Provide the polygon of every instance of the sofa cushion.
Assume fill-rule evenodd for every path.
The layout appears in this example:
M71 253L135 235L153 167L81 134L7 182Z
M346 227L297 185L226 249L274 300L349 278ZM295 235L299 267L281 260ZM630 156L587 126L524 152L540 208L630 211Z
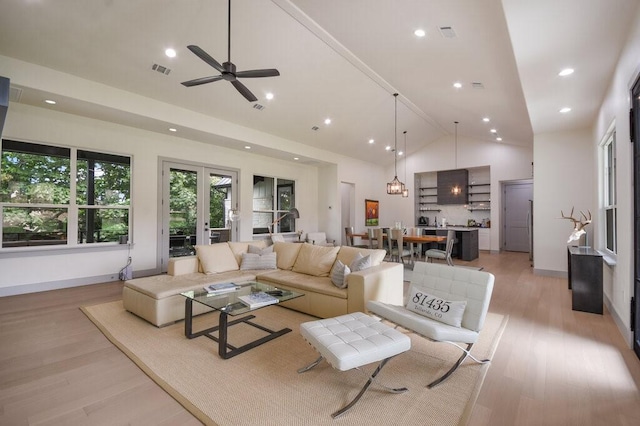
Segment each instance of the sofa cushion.
M273 253L273 247L272 245L262 248L255 245L249 244L248 248L247 253L254 254L262 255L266 254Z
M258 254L250 253L242 253L242 260L240 268L242 270L272 269L276 269L276 253L267 253L262 255Z
M278 286L285 286L290 289L295 290L300 290L308 292L318 293L343 299L347 299L348 289L340 289L333 285L329 277L320 277L283 270L278 269L274 271L256 272L256 281Z
M205 274L212 274L236 270L239 270L239 265L228 243L225 242L208 245L195 245L196 253Z
M240 265L242 260L242 253L248 253L248 246L251 245L256 247L263 248L267 247L266 240L254 240L256 241L232 242L227 242L236 259L237 264Z
M256 280L256 275L266 271L238 271L240 270L221 273L214 275L206 275L202 273L194 273L177 276L171 276L165 274L127 280L124 284L124 286L146 295L154 299L161 299L177 295L185 291L202 289L205 285L227 282L241 283Z
M277 254L277 268L284 270L290 270L292 269L302 245L302 244L286 242L276 242L273 244L275 253Z
M336 259L339 247L320 246L307 243L304 243L300 249L297 257L292 269L295 272L316 276L329 276L329 273Z
M340 260L344 265L350 265L354 259L359 252L363 257L369 255L371 256L371 266L376 266L380 264L384 259L386 255L386 251L381 249L368 249L355 247L345 246L341 246L336 260Z

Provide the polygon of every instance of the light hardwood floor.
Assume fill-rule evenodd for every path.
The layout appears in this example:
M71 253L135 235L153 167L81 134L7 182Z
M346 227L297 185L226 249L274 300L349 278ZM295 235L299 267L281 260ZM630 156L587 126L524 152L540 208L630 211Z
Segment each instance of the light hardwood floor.
M534 425L640 425L640 361L626 345L608 313L597 315L571 311L571 295L565 279L534 276L526 254L516 253L490 254L482 252L480 258L472 262L455 262L459 264L480 265L497 276L490 311L509 315L509 322L489 369L470 422L471 426ZM0 425L126 425L195 425L200 423L162 390L106 339L77 307L120 299L122 285L117 282L19 296L0 298ZM422 419L416 424L425 425L429 422Z

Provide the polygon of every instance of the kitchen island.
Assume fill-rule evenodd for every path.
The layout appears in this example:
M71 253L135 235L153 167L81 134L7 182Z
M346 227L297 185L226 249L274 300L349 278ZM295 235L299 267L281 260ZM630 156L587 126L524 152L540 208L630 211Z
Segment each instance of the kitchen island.
M425 231L422 232L426 235L436 235L436 231L441 231L454 230L456 234L456 239L457 241L453 248L452 257L458 258L465 261L470 261L478 258L479 249L478 244L478 227L452 226L443 227L427 226L417 226Z

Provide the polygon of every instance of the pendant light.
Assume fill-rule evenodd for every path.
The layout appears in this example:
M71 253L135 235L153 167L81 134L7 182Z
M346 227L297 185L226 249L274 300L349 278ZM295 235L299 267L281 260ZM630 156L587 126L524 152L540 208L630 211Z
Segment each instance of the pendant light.
M459 122L458 121L454 121L455 127L455 169L457 169L457 127ZM459 195L462 191L460 186L457 183L452 187L451 192L455 195Z
M394 93L395 104L394 135L394 165L395 175L392 181L387 183L387 194L392 195L401 195L405 188L405 184L398 180L397 175L397 99L398 93Z
M406 138L407 130L403 131L404 137L404 149L403 153L404 157L404 179L406 180L407 157ZM409 194L409 190L405 187L402 191L402 197L404 198L408 198Z

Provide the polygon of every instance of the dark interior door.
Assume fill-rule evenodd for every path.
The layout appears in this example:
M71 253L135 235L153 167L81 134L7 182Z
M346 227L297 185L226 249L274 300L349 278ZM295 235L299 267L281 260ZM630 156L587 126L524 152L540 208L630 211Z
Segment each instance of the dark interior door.
M634 351L640 359L640 263L640 76L636 81L632 89L632 113L630 118L632 133L634 164L634 300L632 308L635 313L632 319L634 331Z

